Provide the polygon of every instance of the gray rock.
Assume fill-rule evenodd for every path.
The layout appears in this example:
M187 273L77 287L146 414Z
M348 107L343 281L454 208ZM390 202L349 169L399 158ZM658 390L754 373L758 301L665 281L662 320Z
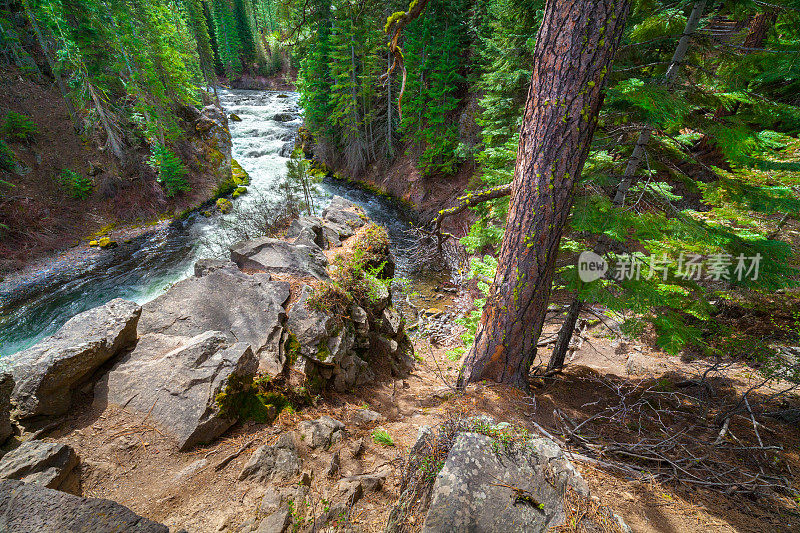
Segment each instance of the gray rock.
M519 531L524 532L543 532L562 523L565 518L561 492L548 483L536 456L522 454L519 458L504 452L500 458L493 449L491 438L476 433L463 433L458 436L434 485L431 502L422 530L427 533L440 532L468 532L472 531L497 532ZM540 509L529 503L516 501L513 490L497 484L508 484L528 491L544 508Z
M363 491L370 492L380 491L382 488L388 476L388 471L378 471L380 472L359 475L347 477L340 480L338 487L339 491L345 493L351 490L358 484L362 487Z
M230 383L243 384L251 382L259 364L247 343L239 343L229 346L225 334L215 331L209 331L191 338L153 333L143 336L133 351L123 357L98 383L95 389L95 401L111 403L145 415L178 440L179 449L183 451L197 444L209 442L229 428L236 421L234 413L221 413L215 397Z
M0 373L0 446L13 434L13 428L10 420L11 402L11 398L14 388L14 381L13 376L9 371Z
M205 258L197 261L194 266L194 277L202 277L217 270L224 269L231 269L235 270L239 268L231 261Z
M9 357L6 361L10 364L15 383L11 399L13 405L12 416L19 420L41 415L49 416L65 414L69 409L74 389L85 381L104 363L115 356L135 342L141 307L135 303L119 299L115 299L102 306L86 311L72 318L54 334L32 347Z
M172 479L172 484L178 484L190 479L198 472L205 468L208 464L208 460L204 458L201 458L189 464L179 471Z
M340 196L334 196L331 200L327 208L323 211L322 216L323 220L330 225L342 226L346 228L350 228L350 236L354 230L364 226L368 219L362 208L356 204Z
M326 448L338 442L343 436L345 425L341 422L326 415L316 420L308 421L304 421L299 424L299 428L300 434L304 442L311 448L317 448L321 447Z
M0 478L18 480L52 489L62 490L66 492L79 493L79 477L75 469L79 461L77 454L70 446L58 443L31 440L23 443L15 449L7 453L0 461Z
M257 533L284 533L288 528L292 522L290 510L285 506L262 520L257 530Z
M258 239L241 242L233 246L230 252L232 260L242 269L250 271L263 272L275 274L287 274L299 277L311 277L322 280L327 279L327 258L319 248L300 244L293 244L282 240L265 237Z
M405 324L403 319L399 313L392 308L383 310L381 315L380 330L387 335L391 337L395 337L403 334Z
M14 480L2 480L0 484L0 531L21 533L169 533L169 528L137 515L126 507L112 501L94 498L83 498L58 491Z
M296 338L300 345L300 353L305 357L323 365L334 366L336 362L353 344L353 338L346 329L337 324L335 317L329 313L321 312L311 308L309 301L313 294L313 289L307 285L303 285L297 301L292 306L288 313L287 328Z
M323 231L322 221L319 217L303 216L294 220L287 231L286 238L291 240L296 244L303 244L311 247L316 246L324 250L329 247Z
M364 451L366 446L363 438L358 438L353 444L351 450L351 454L354 458L360 456Z
M225 333L229 343L244 342L250 345L259 362L260 369L271 374L277 374L282 370L286 358L283 341L285 314L283 305L289 297L290 289L287 282L274 282L262 275L251 276L234 269L223 268L207 272L201 277L188 278L174 285L164 294L144 305L138 328L140 335L155 333L173 336L192 337L208 331L220 331Z
M293 431L282 434L275 445L263 445L254 452L238 477L240 481L247 480L261 482L274 478L285 479L295 476L299 471L301 465L297 453Z
M285 157L289 158L294 150L295 144L294 142L285 142L281 148L278 153L281 157Z
M381 421L385 419L380 413L367 409L358 409L352 416L352 422L357 425L362 426L367 426Z
M272 486L268 486L262 498L259 508L259 513L262 515L267 515L273 513L279 509L284 500L283 496Z
M273 116L272 120L279 122L288 122L294 120L295 116L290 113L278 113Z
M340 449L334 452L331 458L331 460L327 469L326 474L329 477L334 477L338 475L340 471L341 465L341 458Z

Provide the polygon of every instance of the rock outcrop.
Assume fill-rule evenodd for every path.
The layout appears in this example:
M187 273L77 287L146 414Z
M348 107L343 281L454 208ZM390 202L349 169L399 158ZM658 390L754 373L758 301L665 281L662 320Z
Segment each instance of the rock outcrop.
M104 363L132 345L136 341L137 325L141 311L140 305L120 299L115 299L104 305L82 313L72 318L53 335L33 347L8 357L15 384L11 399L13 407L12 417L21 420L43 415L49 416L65 414L70 407L73 390L87 379Z
M197 444L209 442L229 428L236 420L235 413L223 412L215 399L230 384L237 387L251 382L259 364L247 342L230 345L225 334L217 331L207 331L192 338L151 332L143 336L133 351L123 357L95 386L95 401L110 403L143 414L177 439L180 450L185 450Z
M270 280L269 276L261 274L247 275L230 263L200 260L194 269L199 276L188 278L176 284L161 296L143 306L138 331L143 336L152 333L183 337L192 337L208 331L223 331L230 342L243 342L249 344L259 361L262 370L274 374L281 370L285 361L284 340L285 303L290 295L289 283Z
M246 480L261 482L274 478L284 479L291 478L299 472L301 464L297 454L294 434L290 431L281 435L276 444L272 445L263 445L255 451L239 475L239 481Z
M464 431L456 433L443 466L437 476L431 493L422 531L426 533L479 531L504 533L510 531L537 533L549 531L564 524L569 515L564 503L574 499L588 501L591 496L586 482L553 441L544 437L524 438L509 424L494 424L490 421L476 420L464 424ZM598 519L605 524L614 523L624 532L627 527L609 509L597 507L596 513L588 512L570 518L581 522L580 526L589 531L600 530ZM424 456L437 440L436 433L422 430L410 453Z
M262 272L274 274L285 274L300 277L310 276L319 279L327 279L327 259L318 246L310 246L303 244L294 244L278 239L265 237L258 239L241 242L231 248L231 260L237 264L241 269L253 272Z
M31 440L23 443L15 449L7 453L0 461L0 479L13 479L75 494L79 493L80 478L76 470L79 460L75 451L69 446L60 443Z
M114 533L169 533L169 528L137 515L126 507L110 500L78 497L67 493L42 487L37 485L14 480L1 480L0 485L0 530L18 533L78 533L91 532Z
M301 422L299 426L300 435L306 445L312 448L327 448L341 440L345 427L343 423L326 415L316 420Z

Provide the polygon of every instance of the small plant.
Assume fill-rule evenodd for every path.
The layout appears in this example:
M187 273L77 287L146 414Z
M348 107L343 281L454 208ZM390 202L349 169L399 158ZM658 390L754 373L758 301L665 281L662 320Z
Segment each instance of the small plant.
M68 195L74 199L81 200L87 198L91 195L93 188L93 183L91 179L76 172L69 169L64 169L59 176L58 181L66 190Z
M0 139L0 170L12 171L15 167L15 156L13 152L6 142Z
M7 140L14 141L31 142L38 131L36 124L27 116L10 110L5 117L0 128L0 132Z
M178 156L173 153L168 147L160 144L156 144L152 146L152 154L148 163L157 173L157 179L164 187L169 198L182 192L190 190L190 186L186 179L187 170Z
M390 434L384 430L375 430L372 434L373 441L378 444L383 445L381 446L391 447L395 446L394 440Z

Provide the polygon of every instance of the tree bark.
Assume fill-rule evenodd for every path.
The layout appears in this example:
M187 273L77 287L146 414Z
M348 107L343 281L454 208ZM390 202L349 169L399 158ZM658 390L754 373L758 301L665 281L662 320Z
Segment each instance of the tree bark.
M559 243L574 199L575 183L583 168L597 123L597 117L602 104L606 79L627 18L630 1L601 0L589 3L578 0L548 0L536 42L532 79L521 130L509 212L495 279L485 305L474 343L459 377L459 386L464 387L467 383L487 379L524 388L545 318Z
M568 309L567 314L560 330L555 344L546 370L549 372L562 368L564 364L566 355L579 317L583 302L576 293L573 298Z
M670 88L674 85L689 46L689 42L696 30L706 5L706 0L698 0L694 5L685 27L684 31L680 38L664 78L664 83ZM640 133L637 139L636 144L626 166L625 172L616 192L614 204L623 205L626 194L633 182L644 155L644 151L649 142L651 135L651 127L646 127Z

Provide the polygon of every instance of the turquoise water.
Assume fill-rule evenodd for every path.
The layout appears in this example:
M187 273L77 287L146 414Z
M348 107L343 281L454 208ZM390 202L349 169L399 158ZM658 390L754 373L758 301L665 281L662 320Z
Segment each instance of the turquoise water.
M172 284L191 275L195 260L211 254L206 244L225 231L226 217L197 217L186 221L177 221L110 250L89 254L76 260L56 259L45 262L42 268L24 277L11 276L0 284L0 357L25 349L54 332L74 315L119 297L142 303L152 300ZM250 192L236 201L236 211L227 217L247 217L266 200L280 200L279 185L285 177L287 156L301 120L297 94L289 93L287 98L279 98L280 93L265 91L224 90L220 92L220 99L227 113L237 113L243 121L230 123L233 142L233 156L251 176ZM333 194L341 195L363 206L373 220L387 227L392 239L398 277L412 277L417 267L404 251L413 245L414 236L408 233L412 220L404 209L393 202L337 180L326 180L320 187L316 204L322 207ZM293 120L274 120L276 116L283 119L288 112Z

